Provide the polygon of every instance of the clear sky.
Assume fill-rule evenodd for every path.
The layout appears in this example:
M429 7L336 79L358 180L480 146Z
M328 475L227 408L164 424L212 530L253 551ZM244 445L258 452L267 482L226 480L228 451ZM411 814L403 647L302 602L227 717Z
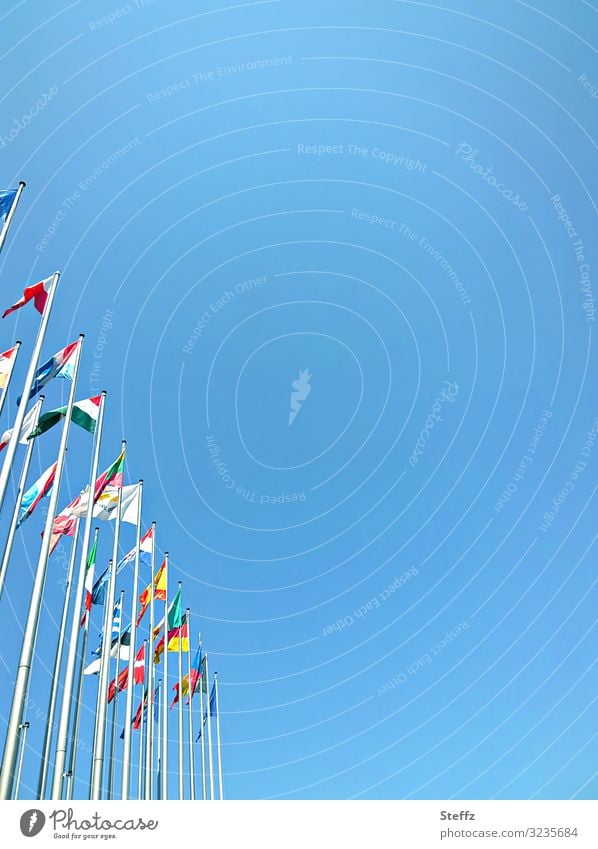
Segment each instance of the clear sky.
M26 282L63 272L43 358L86 333L78 398L108 390L101 468L116 458L122 437L128 440L126 482L145 481L144 526L157 519L159 548L171 552L173 582L181 579L195 644L200 631L220 679L225 794L232 798L596 798L595 674L596 384L595 335L598 70L595 45L598 14L590 2L446 0L442 3L267 0L243 3L132 1L11 2L1 6L0 188L28 183L0 261L1 307L14 303ZM43 519L41 507L19 531L2 602L0 717L5 727ZM68 543L50 562L30 694L29 733L21 796L35 791ZM24 343L1 428L10 426L39 317L29 306L0 323L2 351L18 338ZM73 429L60 508L86 484L91 442L85 431ZM95 679L86 682L76 797L86 798ZM58 428L38 441L29 478L33 481L55 458ZM46 390L46 410L65 402L68 384L56 380ZM101 525L99 566L110 557L112 525ZM134 542L130 525L122 533L123 554ZM130 610L131 574L120 581ZM92 645L102 612L93 610Z

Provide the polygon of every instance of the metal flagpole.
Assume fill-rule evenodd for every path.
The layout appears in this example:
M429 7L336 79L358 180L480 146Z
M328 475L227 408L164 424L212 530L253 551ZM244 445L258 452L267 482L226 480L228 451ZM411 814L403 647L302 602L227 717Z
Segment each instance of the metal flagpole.
M156 779L155 798L159 800L162 798L161 783L161 744L162 734L161 730L162 724L162 713L161 708L162 688L161 686L162 682L160 678L157 685L158 693L157 709L158 711L158 724L156 754L157 752L156 765Z
M151 565L150 598L149 642L148 691L148 713L153 715L154 703L154 682L155 678L154 671L153 653L154 641L153 637L154 623L154 594L155 552L156 524L155 520L152 524L152 544ZM153 793L153 730L153 721L147 724L146 736L145 800L151 800Z
M91 800L100 800L102 792L106 725L107 699L111 646L112 635L110 622L110 632L105 632L102 648L98 705L94 738L93 764L91 790ZM118 487L118 492L114 535L113 554L111 565L107 602L111 617L114 604L116 577L116 569L118 562L118 548L121 519L122 487Z
M96 702L94 716L94 726L92 750L90 765L89 788L90 799L94 798L93 795L94 778L97 772L96 755L98 748L99 727L103 688L102 681L104 670L109 668L109 660L111 648L114 607L114 561L110 559L108 569L110 571L103 619L102 638L100 660L100 669L98 675L98 684L96 694ZM111 603L107 602L112 594ZM108 651L105 650L108 642Z
M71 587L77 548L79 520L76 520L68 568L62 614L60 624L58 642L56 648L52 679L52 683L46 715L45 729L37 792L37 799L45 798L46 785L48 776L52 736L54 731L54 722L65 638L69 607Z
M0 414L2 412L7 395L13 372L22 342L17 340L13 346L14 352L11 358L9 369L0 399Z
M114 774L115 736L117 717L118 685L118 680L120 668L120 634L119 639L118 649L116 657L115 678L115 687L113 699L109 749L109 761L108 784L107 799L113 799ZM120 599L121 621L122 617L124 594L124 590L120 591ZM129 665L132 661L130 647L129 645Z
M8 231L15 213L19 201L26 184L24 181L20 181L14 199L3 226L0 232L0 252L4 245Z
M144 680L141 686L141 711L139 731L138 771L138 776L137 799L141 801L144 797L144 789L145 785L144 778L144 749L146 713L147 675L147 671L149 655L148 650L148 641L145 639L143 644L144 650Z
M188 722L189 744L189 760L190 782L190 799L195 801L195 767L194 746L193 725L192 702L193 693L191 672L192 670L191 649L190 630L190 613L189 611L188 623L189 639L187 656L188 654Z
M164 632L164 668L163 675L164 687L162 700L163 704L162 749L162 763L161 767L162 773L162 800L168 800L168 570L169 554L165 551L165 585L166 589L165 593Z
M29 397L37 368L44 339L58 286L60 275L58 271L53 276L44 310L41 319L35 344L27 371L21 401L18 407L6 453L0 476L0 512L4 502L12 467L18 444ZM81 344L78 349L80 352ZM68 421L70 426L70 417Z
M45 583L51 540L51 536L65 460L83 341L82 334L76 349L73 370L73 374L66 414L61 437L53 486L49 498L49 506L36 571L22 643L18 669L13 694L3 759L0 774L0 799L6 800L11 798L21 728L29 684L35 643L39 622L43 592Z
M214 675L215 703L216 717L216 733L217 753L219 782L219 797L222 801L224 797L223 790L223 780L222 767L221 750L220 727L219 701L218 684L218 674L217 671Z
M214 800L213 760L212 755L212 735L210 709L210 692L209 683L208 660L208 656L206 652L205 659L205 665L207 686L208 690L207 697L207 719L208 741L208 764L209 772L210 794L210 799Z
M121 789L121 799L125 800L129 798L131 767L131 727L133 711L133 664L129 664L127 683L127 689L125 715L123 758ZM131 609L131 642L133 654L135 655L136 635L137 606L139 591L139 572L141 529L141 522L143 487L143 481L139 480L138 516L137 520L136 547ZM151 578L153 583L153 574Z
M66 799L69 800L73 797L70 794L75 781L76 769L76 761L78 745L78 737L81 711L83 682L83 672L87 647L91 611L86 612L77 675L77 682L75 690L73 692L74 703L73 718L73 728L70 742L71 744L66 775L71 777L71 781L67 783L67 788ZM97 526L94 535L94 544L96 544L99 532ZM77 609L75 608L72 616L76 619L77 615Z
M9 562L12 551L19 516L22 497L24 493L31 460L34 448L35 438L28 441L26 453L20 477L14 506L7 538L0 567L0 599L2 594ZM43 394L37 401L35 406L37 409L32 422L33 428L36 427L44 398Z
M178 772L179 776L178 781L179 800L184 800L184 771L183 726L183 709L182 686L182 643L183 627L186 623L188 632L188 616L189 610L187 610L185 621L179 629L178 648L178 680L179 686L178 691L179 695L178 726ZM182 587L179 581L179 589Z
M21 742L18 761L18 765L13 798L18 800L24 756L26 745L26 740L27 732L31 724L27 721L21 724L22 737Z
M95 483L98 473L100 449L104 415L106 392L102 391L95 437L95 443L91 467L88 502L82 541L82 548L74 600L74 613L72 617L68 651L64 677L64 686L58 730L55 763L52 785L52 800L58 800L62 798L63 777L65 770L69 725L72 709L77 714L81 709L80 700L73 702L74 675L78 656L80 621L78 617L82 607L94 505ZM85 644L87 639L88 616L84 638ZM78 730L78 716L73 722ZM75 736L73 746L77 744ZM74 772L74 766L68 771ZM71 761L75 759L72 754Z
M200 730L201 752L202 776L202 799L207 800L206 775L205 738L204 710L203 697L205 681L205 673L204 675L205 665L202 658L202 662L200 665L200 672L201 676L200 683ZM201 635L200 637L200 646L201 644Z

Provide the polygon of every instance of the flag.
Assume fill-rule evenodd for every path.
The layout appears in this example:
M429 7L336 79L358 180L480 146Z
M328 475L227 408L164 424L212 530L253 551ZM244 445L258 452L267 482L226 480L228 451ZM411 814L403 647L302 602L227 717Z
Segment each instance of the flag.
M115 639L112 642L110 653L110 658L114 659L118 656L120 660L130 662L130 626L126 626L128 627ZM84 675L99 674L101 667L101 659L102 643L92 654L101 654L84 669Z
M29 400L39 393L44 386L52 379L56 376L70 380L73 378L73 368L71 358L80 342L77 340L57 352L47 361L37 369L27 400ZM19 396L17 400L17 406L21 401L23 396Z
M19 437L19 444L27 444L29 436L34 429L36 420L41 406L41 401L38 400L31 409L25 416L22 425ZM5 431L0 438L0 451L4 449L10 440L13 430L11 427Z
M139 484L120 487L106 486L102 493L96 498L93 510L93 517L102 521L116 520L119 490L121 491L121 521L137 525L140 499L140 488ZM89 496L88 489L82 495L79 503L75 509L74 514L80 518L85 516L87 511Z
M191 698L195 692L197 682L201 676L200 670L201 666L201 648L198 648L194 659L192 665L191 671L185 674L182 680L181 692L183 697L189 694ZM170 706L171 709L179 700L179 682L172 686L175 691L175 695ZM189 697L186 702L189 703Z
M140 684L144 683L145 655L145 648L143 644L134 658L133 677L134 684ZM119 691L127 689L128 683L128 671L129 667L127 665L119 674L117 684L113 678L109 685L108 698L108 702L111 702L117 688Z
M97 549L97 535L96 533L92 547L87 558L84 589L85 593L84 604L85 610L80 623L81 628L85 622L90 612L92 604L92 593L94 581L94 577Z
M215 683L214 681L211 691L209 701L209 708L210 716L216 716L216 696Z
M57 463L55 461L24 494L22 498L17 526L18 527L32 514L39 501L49 493L53 485L55 476Z
M4 224L9 214L15 199L17 192L16 188L13 190L0 190L0 220L2 224Z
M168 650L179 652L179 642L180 644L180 651L185 652L189 651L189 641L187 616L185 614L179 628L174 629L173 637L169 634Z
M10 307L6 309L2 315L2 319L22 307L33 299L35 309L41 314L43 314L53 281L53 276L43 280L25 287L21 298Z
M114 641L119 639L121 622L122 618L121 602L120 597L114 605L112 622L111 637L111 646L114 645ZM100 656L102 652L102 648L104 640L103 629L100 635L100 644L96 650L92 651L92 653Z
M101 395L89 398L74 403L72 411L71 420L76 424L91 433L95 433L96 426L99 414L101 399ZM49 411L40 417L36 428L29 434L28 439L34 438L46 432L59 422L62 417L66 416L67 405L59 408Z
M97 500L107 486L122 487L123 483L123 473L124 467L125 449L123 449L117 458L105 472L97 478L95 485L95 489L94 500Z
M50 552L52 554L62 534L73 536L77 518L75 512L79 506L85 492L72 501L56 518L53 525ZM125 451L123 450L115 462L103 473L98 478L95 483L95 496L94 501L96 501L109 484L114 485L122 486L122 480Z
M0 389L5 389L13 363L14 357L17 351L17 346L15 346L0 354Z
M164 562L154 577L153 581L154 591L154 599L166 601L166 564ZM139 600L141 607L136 623L138 626L151 600L152 588L152 582L151 582L140 595Z
M141 566L147 566L151 565L153 538L153 528L151 527L141 539L139 549L139 561ZM129 563L135 560L137 548L136 546L131 549L127 555L121 559L117 566L116 575Z
M156 664L160 662L161 656L164 651L164 637L163 635L156 645L154 649L154 663ZM178 627L169 630L168 637L168 647L169 651L173 650L171 646L172 640L178 636L179 632L179 628ZM177 648L178 651L178 645Z
M181 591L179 588L168 610L167 625L170 640L170 631L173 629L178 629L181 625L183 621L183 617L181 597ZM164 625L164 616L162 619L154 629L153 634L154 639L157 636Z

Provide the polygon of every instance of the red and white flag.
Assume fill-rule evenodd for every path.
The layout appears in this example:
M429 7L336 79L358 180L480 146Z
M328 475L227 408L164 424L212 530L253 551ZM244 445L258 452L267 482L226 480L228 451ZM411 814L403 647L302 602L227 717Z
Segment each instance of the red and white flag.
M26 287L25 287L22 298L10 307L6 309L2 315L2 319L27 304L29 301L33 300L35 309L41 314L43 314L48 297L50 293L54 278L53 276Z

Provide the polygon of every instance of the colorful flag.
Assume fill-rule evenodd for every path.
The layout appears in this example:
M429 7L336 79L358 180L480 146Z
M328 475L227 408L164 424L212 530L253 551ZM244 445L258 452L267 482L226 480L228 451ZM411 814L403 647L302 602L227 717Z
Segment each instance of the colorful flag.
M25 287L22 298L10 307L6 309L2 315L2 319L22 307L33 299L35 309L41 314L43 314L53 281L53 276L43 280Z
M121 494L121 521L137 525L140 501L140 488L139 483L122 487L106 486L102 493L96 498L93 510L93 517L102 521L116 520L119 490ZM82 495L80 501L73 513L80 518L86 515L88 503L88 489Z
M190 699L195 693L197 683L201 676L200 670L202 661L201 654L201 648L198 648L194 659L192 665L191 671L185 674L181 682L182 686L181 688L182 696L186 696L190 693L187 703L188 705ZM175 695L170 706L171 709L179 700L179 682L172 686L175 691Z
M161 656L164 651L164 636L162 636L158 643L155 645L154 652L154 663L156 664L160 662ZM179 631L178 627L169 630L168 637L168 650L171 651L173 650L171 646L172 642L174 638L178 637Z
M154 599L166 601L166 564L164 562L154 577L153 581L154 591ZM152 588L152 582L151 582L140 595L139 600L141 607L140 611L138 615L136 624L139 624L151 600Z
M122 487L123 483L123 477L125 453L125 449L123 449L117 458L105 472L97 478L95 485L95 489L94 500L97 500L107 486Z
M57 463L55 461L42 475L24 494L21 503L17 527L21 526L22 522L32 514L39 501L49 493L53 485L55 476Z
M29 400L39 393L44 386L54 377L58 377L72 380L73 376L73 367L71 358L79 345L79 339L57 352L47 361L37 369L29 394ZM19 396L17 400L17 406L21 401L23 396Z
M17 346L14 347L0 354L0 389L4 389L6 387L13 363L14 357L17 351Z
M145 665L145 646L142 645L135 657L133 669L133 678L134 684L140 684L144 683L145 677L144 673ZM119 691L127 689L128 683L128 672L129 668L127 665L119 674L117 683L116 685L114 679L110 682L108 694L108 702L112 702L117 686Z
M173 629L178 629L181 625L183 621L183 617L181 597L181 590L179 589L176 594L169 607L168 612L167 626L170 636L170 631ZM161 621L155 627L153 633L155 639L164 625L164 616Z
M114 604L111 633L111 648L114 644L114 642L119 640L120 630L122 618L121 599L119 598ZM101 656L104 639L103 629L100 635L100 644L96 650L92 651L93 655Z
M180 651L185 652L189 651L189 641L187 615L185 614L182 622L180 626L174 630L174 635L169 637L168 650L179 652L179 642L180 644Z
M71 421L91 433L95 433L100 407L101 399L101 395L89 398L74 403L71 416ZM67 406L65 406L49 411L40 417L36 428L29 434L28 439L34 438L46 432L59 422L62 417L66 416Z
M151 566L153 539L153 527L151 527L140 540L139 553L139 558L140 566ZM135 560L137 549L135 545L121 560L117 566L116 575L129 563Z
M109 656L113 659L119 658L119 659L128 663L130 660L130 626L127 626L123 632L115 639L113 639ZM102 644L91 654L101 654L84 669L84 675L99 674L101 667L101 658Z
M4 224L9 214L15 199L17 192L16 188L13 190L0 190L0 220L2 224Z
M90 612L92 604L92 593L94 581L94 576L97 551L97 535L96 533L92 547L88 554L86 568L84 589L85 593L84 604L85 611L80 622L80 628L84 625L86 619Z
M21 444L27 444L28 438L35 426L35 422L39 413L42 401L38 400L25 416L23 422L18 442ZM12 427L4 432L0 438L0 451L4 449L10 440L13 431Z
M53 523L51 534L50 554L54 551L62 535L73 536L78 519L73 515L73 511L80 500L80 496L78 496L56 516Z

